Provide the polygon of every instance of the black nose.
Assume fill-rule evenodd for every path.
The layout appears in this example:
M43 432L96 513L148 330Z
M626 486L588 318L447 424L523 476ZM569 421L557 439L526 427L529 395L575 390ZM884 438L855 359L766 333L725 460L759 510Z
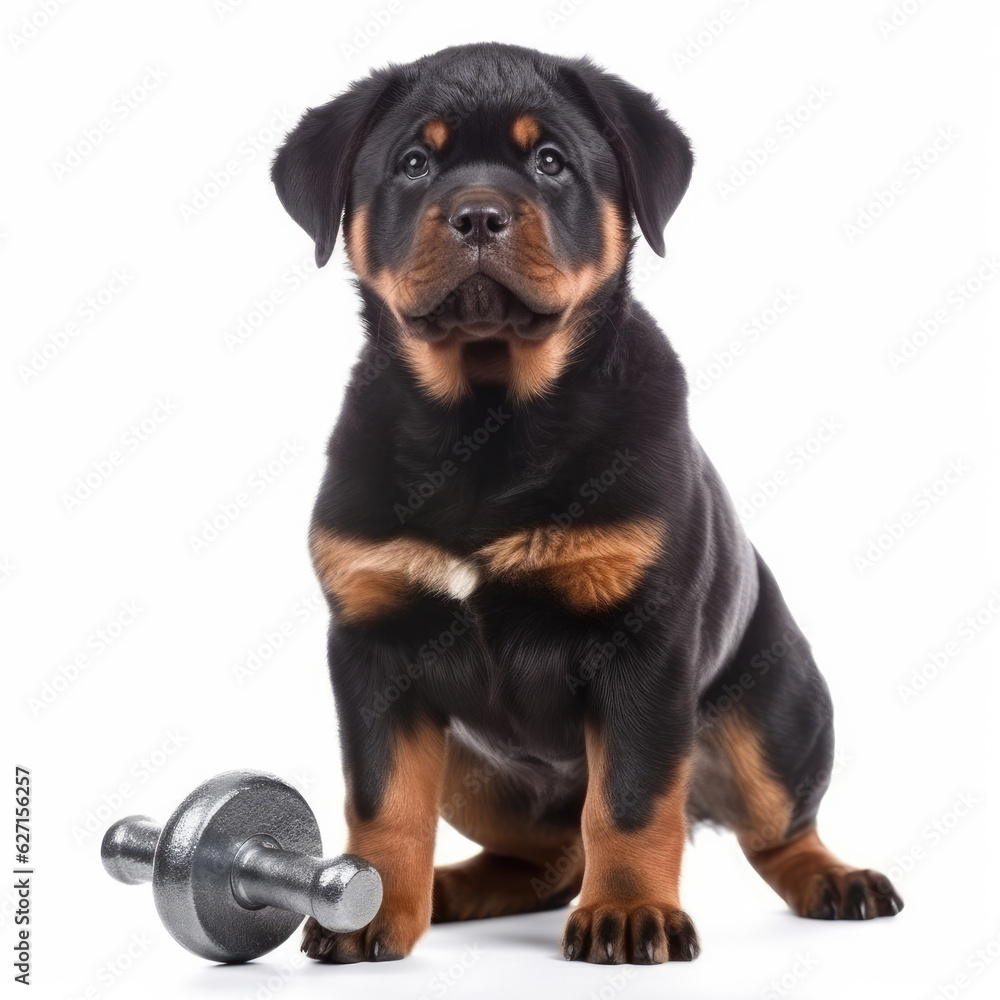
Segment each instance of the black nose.
M471 201L458 206L448 217L448 222L459 235L469 242L484 243L494 239L508 227L510 220L510 215L507 209L499 203L490 201Z

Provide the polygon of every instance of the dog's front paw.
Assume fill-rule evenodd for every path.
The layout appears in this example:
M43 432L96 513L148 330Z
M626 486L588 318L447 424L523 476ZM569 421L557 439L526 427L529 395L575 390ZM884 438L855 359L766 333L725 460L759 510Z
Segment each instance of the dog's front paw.
M394 913L384 906L367 926L357 931L340 933L327 930L313 918L309 918L304 926L301 950L309 957L322 962L345 963L385 961L398 960L408 955L430 921L420 920L414 914Z
M698 956L700 948L693 923L685 911L663 904L645 903L631 905L607 904L579 907L569 916L563 936L562 949L566 960L582 960L600 964L656 964L668 961L690 961Z

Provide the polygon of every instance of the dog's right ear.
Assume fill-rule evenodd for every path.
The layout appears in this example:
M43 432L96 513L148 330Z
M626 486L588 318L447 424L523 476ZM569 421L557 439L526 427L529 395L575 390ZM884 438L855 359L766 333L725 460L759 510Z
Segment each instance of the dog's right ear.
M324 267L332 254L347 196L355 158L371 126L388 105L399 96L405 82L402 67L391 66L374 72L325 105L309 109L290 133L276 155L271 168L271 177L281 203L290 215L314 239L316 264Z

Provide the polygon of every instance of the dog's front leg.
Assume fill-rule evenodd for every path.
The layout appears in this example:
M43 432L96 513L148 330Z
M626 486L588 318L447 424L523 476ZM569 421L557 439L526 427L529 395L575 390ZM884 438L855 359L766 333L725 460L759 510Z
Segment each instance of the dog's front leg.
M431 921L434 843L445 764L444 718L431 689L446 690L463 669L476 679L473 660L467 655L470 640L461 602L475 583L474 570L426 541L408 536L364 540L314 526L310 540L313 563L335 615L327 652L336 699L347 791L348 850L370 861L382 876L384 895L380 912L366 928L352 933L332 933L310 919L305 928L303 950L313 958L334 962L379 961L405 957Z
M331 962L383 961L404 958L430 924L437 806L443 772L444 736L440 726L420 721L407 728L373 733L349 752L346 762L348 793L346 812L349 830L347 850L370 861L381 874L384 894L380 910L369 926L350 933L331 933L311 918L305 927L302 948L311 958Z
M562 940L565 958L608 964L626 963L643 964L692 960L700 951L693 923L679 905L679 876L686 829L685 808L692 759L682 744L666 748L643 740L641 725L633 718L612 726L590 723L586 726L586 745L589 774L587 794L582 816L585 868L579 906L569 917Z

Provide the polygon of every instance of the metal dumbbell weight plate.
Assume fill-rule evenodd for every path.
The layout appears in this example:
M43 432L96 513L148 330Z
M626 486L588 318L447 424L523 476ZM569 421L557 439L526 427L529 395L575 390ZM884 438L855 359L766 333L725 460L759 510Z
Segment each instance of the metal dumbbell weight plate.
M245 962L275 948L290 936L307 912L331 930L352 930L365 926L374 916L382 899L381 881L376 871L363 860L348 855L321 861L321 838L314 814L297 790L275 776L249 771L231 771L204 782L184 800L161 830L147 817L127 817L109 828L102 844L102 859L110 875L129 884L152 880L155 904L164 924L176 940L194 953L218 962Z

